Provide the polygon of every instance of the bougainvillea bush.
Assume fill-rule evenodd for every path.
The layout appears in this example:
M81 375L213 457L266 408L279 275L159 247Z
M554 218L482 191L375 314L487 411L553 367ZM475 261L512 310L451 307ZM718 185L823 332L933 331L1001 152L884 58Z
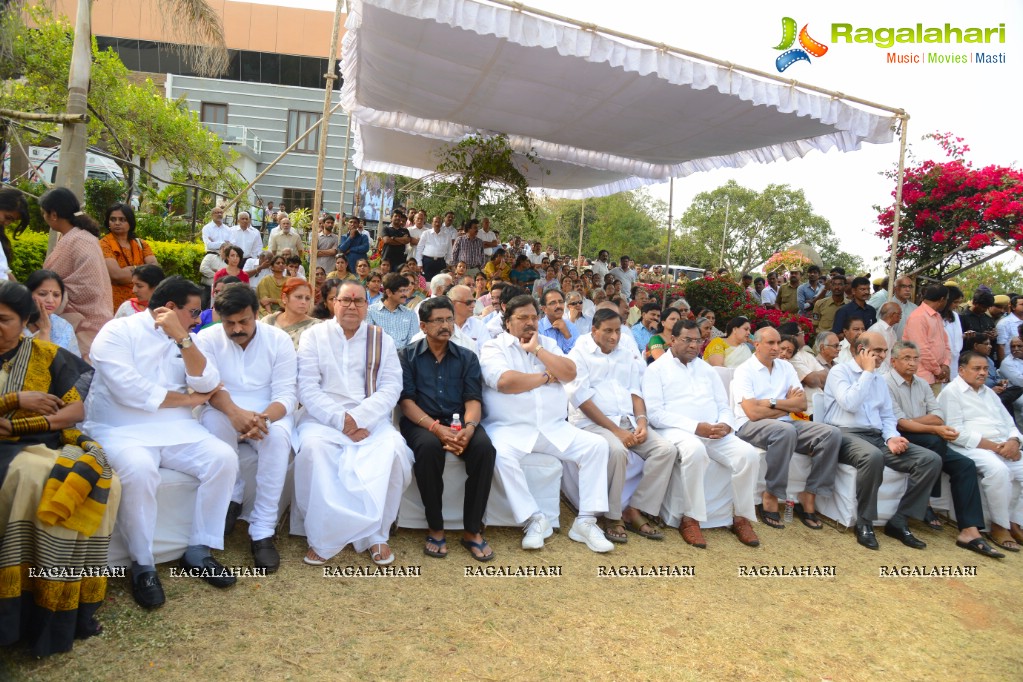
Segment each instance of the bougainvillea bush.
M812 260L807 256L801 252L796 250L779 251L772 255L766 262L763 269L767 273L778 271L786 272L796 269L804 270L812 264Z
M979 261L991 252L990 246L1007 245L1019 250L1023 244L1023 171L1011 167L992 165L977 169L963 156L969 149L961 137L955 137L950 133L935 133L924 137L936 141L950 159L943 162L927 161L905 169L897 257L902 271L907 272L926 267L923 273L941 279L951 272ZM889 241L890 254L894 219L894 206L882 209L878 206L878 236ZM897 172L886 173L893 181L897 180Z

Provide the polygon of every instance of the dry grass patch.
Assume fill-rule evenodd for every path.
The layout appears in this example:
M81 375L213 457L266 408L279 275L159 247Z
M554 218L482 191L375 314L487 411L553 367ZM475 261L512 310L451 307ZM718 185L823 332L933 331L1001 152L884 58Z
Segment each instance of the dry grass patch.
M539 553L519 549L520 531L498 527L487 532L500 566L562 566L562 577L503 578L465 577L465 567L478 565L449 532L449 558L439 561L422 555L423 531L402 530L392 539L399 565L421 565L419 578L324 578L322 569L304 565L305 539L288 536L279 543L283 561L278 575L241 581L225 592L191 580L170 578L167 565L159 568L169 601L151 614L134 606L126 579L112 581L101 617L105 630L101 637L78 644L72 653L37 661L14 649L0 653L0 679L48 680L165 679L421 679L611 679L933 680L938 679L1003 680L1019 678L1018 645L1023 619L1013 600L1023 587L1023 557L1014 554L998 562L955 548L953 530L917 532L930 546L917 552L879 534L880 552L859 548L850 532L810 531L797 523L781 532L756 524L763 546L746 549L725 529L707 531L708 550L692 549L670 528L663 543L634 536L609 555L597 555L566 537L571 514L563 509L562 528ZM977 565L977 578L879 578L880 565ZM739 578L739 565L835 565L836 578ZM695 578L598 578L599 566L662 565L695 566ZM220 558L227 565L251 565L247 539L241 523ZM370 566L369 557L346 550L330 564Z

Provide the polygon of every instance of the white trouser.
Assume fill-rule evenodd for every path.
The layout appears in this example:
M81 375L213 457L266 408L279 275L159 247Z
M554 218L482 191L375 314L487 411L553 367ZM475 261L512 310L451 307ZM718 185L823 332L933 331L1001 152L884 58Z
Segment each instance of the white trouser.
M731 473L732 494L734 515L755 521L754 500L755 488L759 471L759 456L755 448L731 433L720 439L702 438L680 429L670 428L659 430L660 435L674 443L678 449L680 471L684 492L683 514L702 523L707 521L707 508L704 481L710 459L727 468Z
M572 462L579 467L579 499L580 514L596 515L606 512L608 508L607 470L609 450L607 442L600 436L575 428L575 435L568 447L561 451L540 433L532 451L524 451L506 439L495 439L493 443L496 451L495 476L499 477L506 493L509 505L517 523L524 523L541 509L529 489L521 465L521 459L532 452L552 455L564 462Z
M984 449L968 449L952 448L972 459L976 465L982 490L986 499L990 521L1004 528L1009 528L1011 523L1023 524L1023 459L1013 462L1006 460L995 453Z
M131 559L141 565L154 565L153 543L157 514L156 492L161 480L159 468L173 469L199 479L189 545L203 545L218 549L223 548L225 518L238 469L238 459L232 449L216 437L211 435L197 442L167 446L132 446L106 450L108 461L121 480L122 496L116 527L125 539Z
M308 433L303 434L295 462L295 502L303 515L309 545L320 557L331 558L351 542L356 552L363 552L375 544L387 542L391 525L396 520L402 495L411 480L411 453L400 434L389 424L382 424L365 440L358 444L340 445L319 435Z
M279 505L285 481L291 447L290 435L287 429L276 423L270 424L269 431L261 440L238 441L238 434L225 414L213 408L205 408L200 417L200 423L214 435L234 450L239 461L239 473L236 478L231 501L241 504L244 498L245 479L240 470L256 464L256 487L252 512L247 518L251 540L260 540L273 536L278 521Z

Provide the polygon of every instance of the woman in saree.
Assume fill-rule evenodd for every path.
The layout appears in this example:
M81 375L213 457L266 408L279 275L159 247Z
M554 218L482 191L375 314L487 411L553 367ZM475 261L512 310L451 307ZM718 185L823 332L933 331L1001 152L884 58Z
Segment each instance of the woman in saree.
M22 641L36 657L71 650L74 639L96 635L102 630L94 615L105 598L108 547L120 496L120 485L107 464L103 450L74 427L84 418L83 399L92 371L83 361L52 343L22 337L22 329L35 308L31 294L22 284L0 281L0 504L0 645Z
M321 321L308 315L312 307L312 289L308 281L297 277L291 277L283 284L280 303L282 311L265 316L261 321L283 330L290 336L297 351L301 336L304 331Z
M740 316L732 319L725 328L725 337L713 339L708 343L703 356L706 361L713 366L722 366L732 368L736 368L753 355L748 343L751 330L751 324L747 318Z

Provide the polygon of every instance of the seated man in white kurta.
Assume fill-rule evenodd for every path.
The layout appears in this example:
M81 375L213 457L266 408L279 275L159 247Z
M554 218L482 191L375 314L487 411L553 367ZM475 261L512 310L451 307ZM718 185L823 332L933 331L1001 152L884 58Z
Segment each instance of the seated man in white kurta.
M702 340L698 326L692 320L681 320L675 324L671 349L647 367L642 384L651 426L657 428L661 436L675 443L679 451L682 482L685 490L684 508L679 530L686 543L705 549L706 543L699 524L707 521L704 476L711 458L731 471L734 516L732 530L745 545L756 546L760 543L752 528L755 488L759 471L759 457L755 449L734 435L734 418L723 383L711 366L697 356Z
M967 351L959 356L958 376L941 391L937 399L946 416L946 424L958 431L960 437L949 443L949 447L973 459L981 477L980 485L986 497L988 512L989 539L1001 548L1016 552L1023 546L1023 463L1020 446L1023 435L1016 427L1013 419L1003 407L997 394L985 385L989 367L986 357L974 351Z
M198 479L192 528L182 563L186 569L197 569L205 580L218 587L228 587L237 580L210 555L210 548L223 549L224 521L238 469L234 451L202 427L192 416L192 409L207 402L219 386L219 373L197 348L187 330L200 315L202 288L176 275L161 282L151 294L148 311L108 322L98 333L90 354L96 372L85 406L87 432L103 442L109 461L122 482L122 502L116 525L125 538L132 564L132 593L138 604L151 609L164 603L164 594L154 566L153 543L157 513L156 492L161 480L160 467L184 472Z
M259 298L250 287L226 286L216 297L213 306L222 323L201 330L196 343L205 356L215 365L223 382L223 389L213 397L200 415L200 423L234 450L241 461L256 461L256 472L254 505L248 521L254 565L271 573L278 569L280 561L273 539L291 449L292 415L297 403L296 374L296 354L289 334L272 325L258 324ZM235 481L228 518L237 520L245 490L245 480L240 474Z
M335 318L309 328L301 338L298 355L298 393L305 412L298 419L295 470L295 501L304 516L309 548L304 562L314 565L324 564L350 543L358 553L369 550L371 559L378 565L392 564L394 556L387 542L391 525L397 517L401 497L411 478L412 453L392 423L392 413L402 390L402 371L393 340L382 329L364 323L367 311L365 287L357 282L345 281L338 290L333 311Z
M570 539L584 543L595 552L610 552L613 547L596 523L596 515L608 511L607 484L608 444L603 438L574 427L566 421L568 400L563 385L576 377L576 364L562 353L554 341L538 335L539 309L533 296L519 295L508 301L504 308L504 332L482 346L480 361L484 381L483 400L486 415L483 424L496 449L495 475L502 481L516 522L524 524L525 534L522 543L523 549L539 549L553 532L552 526L529 491L521 464L521 459L532 452L549 454L579 466L580 512L569 533Z

